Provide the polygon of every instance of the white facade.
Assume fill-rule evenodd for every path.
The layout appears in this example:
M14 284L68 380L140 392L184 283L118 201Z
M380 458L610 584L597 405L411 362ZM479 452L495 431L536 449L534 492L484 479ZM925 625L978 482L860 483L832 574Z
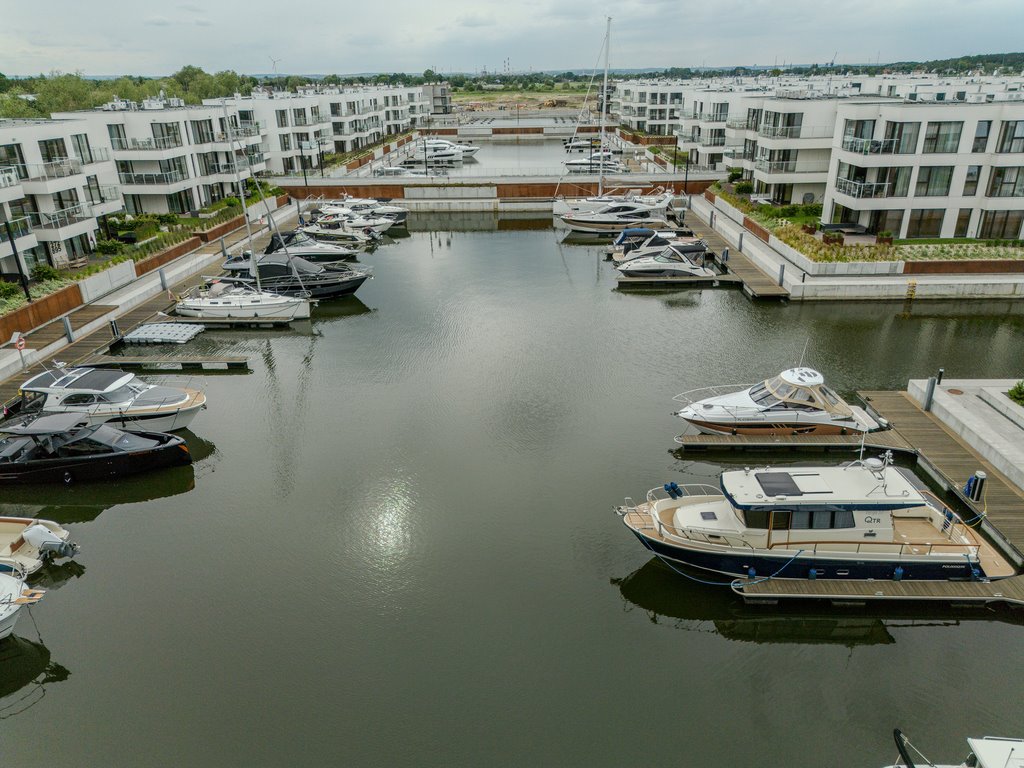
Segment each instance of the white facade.
M262 147L266 159L268 173L291 174L320 167L323 152L345 153L376 142L387 136L404 132L417 125L431 111L432 101L420 86L367 86L359 88L303 88L297 93L256 89L250 96L235 95L226 99L206 100L206 104L225 103L239 114L242 120L258 124L266 131Z
M57 118L71 117L86 121L98 135L104 136L116 166L125 208L132 213L189 213L227 196L237 195L236 170L243 180L264 171L266 166L261 147L264 137L261 125L240 118L237 110L215 106L185 106L180 100L150 99L140 104L116 100L100 109L53 115Z
M12 255L13 250L5 222L10 224L14 244L27 273L36 262L61 267L83 263L92 251L99 226L96 218L123 208L116 173L106 136L84 120L5 120L0 120L0 271L12 273L17 271Z

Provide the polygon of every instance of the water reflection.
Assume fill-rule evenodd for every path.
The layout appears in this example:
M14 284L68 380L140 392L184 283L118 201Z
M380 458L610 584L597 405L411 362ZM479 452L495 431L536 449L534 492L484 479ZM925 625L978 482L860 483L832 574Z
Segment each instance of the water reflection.
M70 671L61 665L51 661L48 649L40 642L33 642L13 635L0 642L0 721L26 711L45 696L46 685L64 681L70 676Z
M312 323L316 326L349 317L357 316L377 311L368 306L358 297L352 295L319 303L313 311Z
M177 433L185 438L193 458L193 464L124 477L112 482L81 483L69 486L57 485L14 487L4 489L0 511L0 515L37 517L52 520L63 525L93 521L104 511L118 505L138 503L184 494L195 488L196 471L202 472L216 454L216 447L212 442L198 436L189 430L183 430Z
M410 212L407 221L408 233L429 231L434 233L451 232L521 231L547 230L552 228L552 220L550 216L539 216L536 212L504 213L489 211L465 212Z
M989 620L1024 626L1024 612L1005 607L991 608L981 607L957 609L923 604L868 604L862 607L832 606L819 602L782 602L774 606L748 606L727 587L699 584L670 569L655 558L625 578L610 580L619 590L627 610L640 609L651 623L685 631L717 634L729 640L755 643L806 644L834 644L848 647L891 644L896 642L893 630L917 627L958 626L963 622Z

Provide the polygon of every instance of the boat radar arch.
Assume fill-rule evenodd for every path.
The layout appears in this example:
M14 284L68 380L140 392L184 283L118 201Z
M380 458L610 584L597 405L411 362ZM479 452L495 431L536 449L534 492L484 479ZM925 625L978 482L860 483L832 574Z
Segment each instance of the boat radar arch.
M787 383L798 386L817 386L824 384L824 378L819 372L810 368L802 367L798 367L783 371L779 376Z

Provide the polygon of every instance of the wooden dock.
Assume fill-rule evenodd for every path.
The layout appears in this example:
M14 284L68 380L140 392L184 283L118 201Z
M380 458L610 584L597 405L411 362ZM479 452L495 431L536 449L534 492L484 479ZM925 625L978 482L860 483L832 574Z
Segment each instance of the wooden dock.
M988 582L974 581L934 581L912 580L903 581L814 579L774 579L763 581L740 579L734 583L733 590L749 602L772 602L782 599L803 599L828 600L837 603L859 603L882 600L906 600L940 602L950 604L965 603L1007 603L1024 606L1024 576L1020 575Z
M702 238L716 256L716 260L722 267L742 281L744 294L753 299L768 299L779 300L788 299L790 295L786 289L779 285L776 277L768 275L759 268L742 252L729 246L722 236L692 216L686 218L686 225L691 228L696 236ZM722 261L721 256L726 248L729 252L728 261ZM753 237L753 234L748 232L748 236Z
M130 370L166 371L171 370L249 370L248 357L240 356L153 355L149 356L119 356L95 355L83 361L81 365L100 368L116 368Z
M730 274L724 274L707 277L691 276L661 276L639 277L617 276L617 283L619 288L651 288L698 287L729 287L741 284L741 280L738 276Z
M869 450L891 450L916 454L915 448L896 430L888 429L869 433L863 436L859 434L832 435L680 435L675 440L682 450L692 451L699 450L728 451L751 450L820 450L855 451L860 449L863 440L864 447Z

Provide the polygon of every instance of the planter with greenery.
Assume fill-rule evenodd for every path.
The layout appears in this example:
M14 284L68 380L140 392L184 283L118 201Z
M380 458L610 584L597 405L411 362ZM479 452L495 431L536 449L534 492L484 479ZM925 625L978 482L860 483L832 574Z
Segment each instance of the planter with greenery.
M1009 398L1018 405L1024 406L1024 380L1020 381L1006 393Z
M876 244L883 245L892 245L893 241L893 233L890 231L882 231L877 233L876 238Z

